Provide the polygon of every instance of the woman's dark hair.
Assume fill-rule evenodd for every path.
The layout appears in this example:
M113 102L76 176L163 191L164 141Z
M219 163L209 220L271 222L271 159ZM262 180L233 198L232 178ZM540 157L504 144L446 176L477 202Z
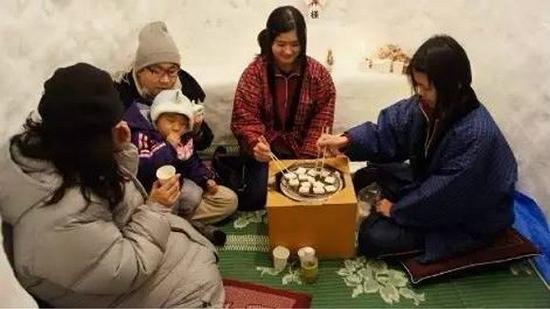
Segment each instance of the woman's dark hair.
M268 64L267 68L269 88L275 103L276 99L275 85L274 58L272 51L272 46L274 41L280 34L295 30L300 46L300 52L296 60L300 70L300 78L296 87L295 94L290 103L288 116L291 118L287 123L295 123L293 118L296 113L297 105L299 99L306 63L307 34L305 20L301 12L293 6L281 6L272 11L267 20L266 27L258 35L257 40L261 49L260 55L265 58ZM277 120L274 126L279 127L280 125ZM288 130L291 128L278 128Z
M465 51L458 42L449 36L445 35L437 35L432 37L422 44L415 53L408 68L407 73L416 92L416 83L413 77L413 72L418 72L425 73L430 81L434 86L437 92L436 113L446 128L479 105L475 93L471 87L472 76L471 72L470 63Z
M121 172L115 157L115 147L110 129L92 132L75 132L70 130L62 131L48 127L41 122L35 121L29 116L24 125L25 132L13 137L12 141L20 150L23 156L37 159L46 160L53 164L62 177L62 183L55 191L48 204L53 204L62 199L67 189L78 185L85 199L90 203L92 193L108 201L111 210L123 199L124 191L124 182L126 178Z
M61 200L67 189L78 186L85 199L90 203L92 193L106 200L112 209L123 199L125 178L120 170L115 157L115 146L112 135L112 129L121 120L123 113L123 105L108 73L87 63L79 63L66 67L58 68L44 84L44 91L38 106L38 112L43 120L34 122L31 115L27 118L23 132L12 139L13 145L17 147L23 156L48 161L53 164L62 178L62 183L54 192L47 204L54 204Z
M296 30L297 37L300 45L300 53L298 57L298 61L304 61L306 56L307 39L305 19L299 10L292 6L281 6L272 11L268 18L265 29L260 32L257 39L261 50L261 55L265 57L269 63L273 63L272 45L277 36L283 33Z

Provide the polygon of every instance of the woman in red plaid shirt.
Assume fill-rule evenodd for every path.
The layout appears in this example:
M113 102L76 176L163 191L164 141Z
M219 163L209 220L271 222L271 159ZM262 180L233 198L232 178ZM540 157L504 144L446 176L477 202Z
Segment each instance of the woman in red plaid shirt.
M232 117L231 128L240 145L245 164L247 186L239 197L239 208L245 210L264 208L265 203L267 178L267 163L270 159L269 153L273 152L278 158L314 158L317 154L316 142L324 128L331 129L333 124L335 99L336 94L334 84L328 71L320 63L306 55L306 27L303 15L293 6L284 6L276 9L269 16L266 27L258 36L258 42L262 51L245 70L240 79L235 96Z

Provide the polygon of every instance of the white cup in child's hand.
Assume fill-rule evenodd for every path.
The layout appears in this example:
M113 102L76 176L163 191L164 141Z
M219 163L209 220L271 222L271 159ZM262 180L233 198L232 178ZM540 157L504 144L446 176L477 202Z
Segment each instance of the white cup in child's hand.
M174 166L170 165L164 165L157 169L156 173L156 177L162 185L164 183L176 175L176 170Z

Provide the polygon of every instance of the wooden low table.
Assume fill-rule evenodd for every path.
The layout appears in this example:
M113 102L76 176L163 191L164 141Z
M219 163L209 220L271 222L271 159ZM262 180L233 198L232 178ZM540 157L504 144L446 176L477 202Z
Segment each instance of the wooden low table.
M343 189L335 193L326 200L322 202L297 201L287 197L280 191L278 182L268 187L267 200L268 232L271 249L279 245L287 247L294 253L301 247L308 246L315 248L319 258L326 259L349 258L355 256L355 238L357 207L357 201L350 174L348 158L344 157L326 158L324 165L329 165L339 170L344 181ZM273 176L281 171L272 160L269 165L269 177ZM281 162L287 167L299 162L311 162L315 160L282 160Z

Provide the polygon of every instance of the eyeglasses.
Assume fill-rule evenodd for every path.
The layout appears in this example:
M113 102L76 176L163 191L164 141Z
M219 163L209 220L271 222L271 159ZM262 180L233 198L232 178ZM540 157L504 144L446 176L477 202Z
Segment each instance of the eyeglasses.
M167 69L162 68L160 67L152 66L150 67L146 67L146 68L155 78L160 79L164 76L166 75L168 78L173 79L177 77L178 75L179 69L178 67L174 67Z

